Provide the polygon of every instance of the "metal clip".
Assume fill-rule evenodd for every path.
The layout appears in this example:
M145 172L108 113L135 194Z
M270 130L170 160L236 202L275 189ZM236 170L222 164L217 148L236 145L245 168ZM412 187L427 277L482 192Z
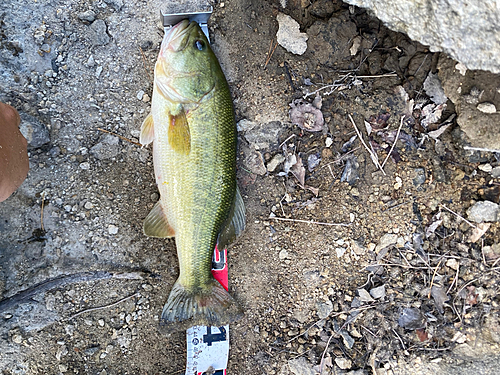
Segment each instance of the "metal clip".
M213 11L212 5L209 11L201 12L184 13L180 13L166 14L160 11L162 23L164 27L164 31L166 32L173 26L184 19L188 19L191 21L196 21L200 26L202 30L206 36L209 42L210 41L207 24L208 20L211 15Z

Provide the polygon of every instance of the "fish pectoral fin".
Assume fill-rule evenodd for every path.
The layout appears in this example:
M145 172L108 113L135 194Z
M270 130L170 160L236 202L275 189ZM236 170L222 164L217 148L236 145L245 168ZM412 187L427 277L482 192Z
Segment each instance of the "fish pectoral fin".
M242 198L238 187L236 187L235 197L229 213L228 218L221 231L219 235L217 243L217 247L221 250L225 248L239 236L244 229L246 224L245 215L245 210L244 203Z
M166 238L175 237L175 231L169 224L160 202L159 200L153 208L144 221L143 230L146 235L151 237Z
M178 114L174 115L170 114L169 116L168 139L169 144L173 150L181 154L188 155L190 152L191 142L189 125L187 120L185 111L181 108Z
M142 124L141 126L140 139L140 143L144 146L152 142L154 138L154 124L152 114L150 113L145 119Z

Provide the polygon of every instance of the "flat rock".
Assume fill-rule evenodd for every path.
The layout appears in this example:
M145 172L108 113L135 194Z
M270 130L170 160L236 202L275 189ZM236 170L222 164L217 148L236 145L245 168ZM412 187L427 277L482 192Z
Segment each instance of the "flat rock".
M89 30L89 38L93 46L97 46L109 44L110 38L107 33L107 28L106 24L103 19L98 19L91 24Z
M35 149L40 147L50 142L50 136L47 127L36 118L24 112L20 112L21 121L20 126L20 130L23 135L26 139L28 143L28 149Z
M286 368L287 366L289 372L283 371L284 369L283 368L281 372L284 374L305 375L316 375L316 373L313 367L304 357L299 357L301 358L293 359L288 361L287 365L283 366Z
M369 9L391 29L407 34L410 38L430 47L431 52L443 51L463 64L469 69L477 69L486 70L496 73L500 73L500 25L497 21L500 17L500 8L488 5L480 1L448 0L430 0L425 2L410 0L390 0L382 2L375 0L345 0L350 4Z
M487 222L494 222L499 220L500 216L500 207L498 204L488 201L481 201L476 203L467 210L468 220L478 223Z
M115 157L119 154L120 150L119 145L119 139L115 136L109 134L105 134L99 143L95 145L90 149L90 153L95 157L100 160L104 160L111 159Z
M279 27L277 34L277 42L284 48L289 52L299 55L303 55L307 48L307 41L308 37L306 33L300 33L300 24L291 17L282 13L278 13L277 18L278 23Z

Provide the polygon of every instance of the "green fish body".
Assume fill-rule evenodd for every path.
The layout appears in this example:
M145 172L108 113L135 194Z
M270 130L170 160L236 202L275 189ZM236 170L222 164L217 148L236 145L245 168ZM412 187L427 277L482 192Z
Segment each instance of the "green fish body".
M140 142L144 145L153 142L153 154L155 175L161 198L144 222L145 235L162 238L174 237L179 261L180 274L163 309L161 321L169 330L179 330L194 325L224 325L236 319L241 313L238 305L229 294L212 276L211 263L215 245L222 249L242 232L245 226L244 207L236 182L236 147L237 137L233 106L227 82L207 39L197 23L184 20L172 28L164 37L156 65L151 112L142 125Z

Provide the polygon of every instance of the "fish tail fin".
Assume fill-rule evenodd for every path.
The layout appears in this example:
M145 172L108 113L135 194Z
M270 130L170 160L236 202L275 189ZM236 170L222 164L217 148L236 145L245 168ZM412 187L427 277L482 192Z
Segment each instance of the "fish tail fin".
M161 315L161 329L168 333L175 331L184 330L195 325L218 326L222 326L238 319L242 316L242 311L238 304L224 288L221 284L213 278L205 287L186 288L178 280L174 285Z

